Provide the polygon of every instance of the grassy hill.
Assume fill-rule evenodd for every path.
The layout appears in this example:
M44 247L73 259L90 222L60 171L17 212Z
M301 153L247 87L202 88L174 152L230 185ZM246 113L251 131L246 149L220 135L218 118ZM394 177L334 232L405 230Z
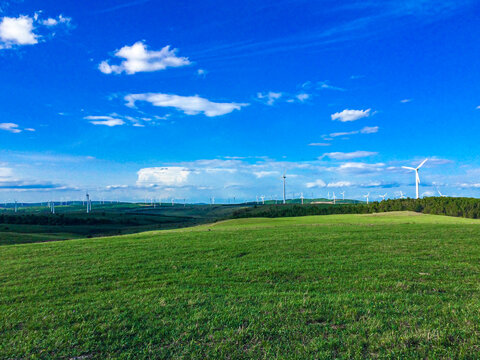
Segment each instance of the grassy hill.
M261 218L233 220L189 228L101 238L6 246L0 247L0 358L73 359L145 358L231 358L236 359L259 358L478 358L480 350L480 287L478 283L480 272L480 221L469 219L401 212L370 215L340 215L266 219Z

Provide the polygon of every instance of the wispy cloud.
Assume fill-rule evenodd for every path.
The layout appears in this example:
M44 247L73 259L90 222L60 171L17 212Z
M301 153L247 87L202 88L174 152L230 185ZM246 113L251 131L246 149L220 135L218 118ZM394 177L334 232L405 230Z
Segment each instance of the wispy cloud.
M264 103L268 105L272 105L279 99L283 96L283 93L279 92L273 92L271 91L267 93L260 93L262 92L257 93L257 98L263 101Z
M124 125L125 123L123 120L109 116L86 116L85 119L90 121L91 124L96 125L101 125L111 127Z
M404 103L408 103L412 101L412 99L403 99L399 102Z
M347 136L359 134L370 134L377 133L380 127L376 126L370 127L367 126L359 130L357 130L346 132L339 132L331 133L327 136L333 138L343 136Z
M377 152L363 151L356 151L354 152L332 152L323 154L320 158L321 159L327 157L334 160L349 160L353 159L369 157L374 156L379 154Z
M309 146L321 146L323 147L332 145L329 143L310 143Z
M99 70L106 74L120 74L124 72L130 75L140 72L151 72L163 70L169 67L180 67L188 65L191 63L187 57L176 57L177 49L171 49L168 45L164 47L159 51L148 50L147 45L140 41L130 46L125 46L115 52L114 56L121 59L125 59L118 65L110 65L108 61L102 61L99 65Z
M19 125L14 123L0 123L0 130L3 130L8 131L14 133L19 133L23 130L19 129Z
M246 103L223 103L213 102L197 95L193 96L185 96L157 93L145 93L143 94L130 94L124 97L129 107L134 107L137 101L141 101L148 102L157 107L172 107L183 112L188 115L196 115L201 113L209 117L221 116L250 105Z

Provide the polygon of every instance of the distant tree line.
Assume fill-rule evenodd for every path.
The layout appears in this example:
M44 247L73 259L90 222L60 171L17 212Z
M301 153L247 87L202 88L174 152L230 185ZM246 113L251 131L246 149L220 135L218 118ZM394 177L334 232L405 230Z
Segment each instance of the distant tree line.
M470 198L430 197L420 199L401 199L389 200L367 204L310 204L301 205L295 204L254 206L254 207L240 209L234 212L232 218L257 217L267 217L271 218L280 217L288 217L314 215L347 214L361 214L396 211L413 211L428 214L445 215L450 216L470 218L480 218L480 199Z
M63 214L55 215L44 215L24 214L16 215L4 214L0 214L0 223L5 224L39 225L97 225L110 224L115 223L109 219L103 218L90 217L86 218L65 216Z

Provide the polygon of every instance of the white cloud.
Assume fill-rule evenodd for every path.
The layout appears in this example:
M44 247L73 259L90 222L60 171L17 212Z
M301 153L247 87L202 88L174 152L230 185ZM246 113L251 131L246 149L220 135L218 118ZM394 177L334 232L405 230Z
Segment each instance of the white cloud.
M408 103L412 101L412 99L403 99L399 102L404 103Z
M379 127L378 126L370 127L367 126L360 130L360 133L364 134L368 134L377 133L379 129Z
M269 176L279 175L279 172L277 171L256 171L258 172L254 172L254 174L257 178L261 178Z
M328 82L329 81L322 81L317 83L319 89L335 90L340 91L345 91L345 89L340 87L330 85Z
M33 22L33 18L26 16L22 15L16 18L8 17L2 18L0 22L0 48L9 48L15 45L32 45L38 43L38 36L33 32L34 28Z
M475 108L478 110L480 110L480 105Z
M62 15L60 15L56 18L48 18L44 20L41 20L40 23L48 27L51 27L56 26L60 24L65 24L67 25L71 23L71 19L70 17L66 17Z
M36 130L33 128L26 128L23 130L31 132L35 132Z
M296 96L296 97L299 101L303 102L311 97L310 96L310 95L306 93L301 93Z
M357 134L358 134L358 131L352 131L348 132L338 132L329 134L329 136L333 138L333 137L346 136Z
M381 163L374 163L374 164L358 162L346 162L348 163L341 164L337 169L338 171L350 173L364 174L378 172L384 169L385 164Z
M332 144L328 143L310 143L309 146L329 146Z
M377 133L379 129L379 127L378 126L370 127L366 126L360 130L358 130L347 132L338 132L329 134L328 136L332 138L342 136L346 136L358 134L368 134Z
M320 158L328 157L328 158L336 160L348 160L373 156L378 155L378 153L376 152L362 151L356 151L354 152L332 152L323 154Z
M281 92L273 92L271 91L265 94L259 92L258 94L257 92L257 98L263 100L264 100L267 105L272 105L274 104L276 100L280 99L283 95Z
M351 182L347 181L336 181L338 182L333 182L328 184L327 187L349 187L355 185Z
M23 130L19 129L19 125L14 123L0 123L0 130L3 130L8 131L14 133L19 133Z
M206 70L202 69L198 69L197 71L197 75L201 77L205 77L208 72Z
M5 167L0 167L0 182L2 181L11 180L11 179L13 176L13 171L11 168Z
M176 57L176 49L170 49L170 46L165 46L159 51L152 51L147 49L147 47L144 43L140 41L131 46L124 46L113 55L118 58L125 59L118 65L111 65L106 61L102 61L99 65L99 70L107 75L112 73L119 74L123 72L130 75L139 72L151 72L163 70L169 67L180 67L188 65L191 63L187 57Z
M124 125L125 123L123 120L109 116L87 116L83 118L87 120L88 120L94 125L102 125L110 127Z
M178 185L184 184L187 180L191 171L184 167L172 166L169 167L163 167L143 168L137 172L137 185L145 186L146 185L165 185L169 186Z
M124 97L129 107L134 107L137 101L144 101L149 102L153 105L159 107L172 107L183 112L188 115L196 115L202 113L209 117L213 117L227 114L240 109L249 104L241 103L218 103L210 101L197 95L193 96L182 96L169 94L155 93L147 93L143 94L130 94Z
M338 112L331 115L331 119L334 120L338 120L342 122L346 122L360 120L358 119L369 117L371 114L371 109L363 110L352 110L346 109L341 112Z
M319 179L316 180L312 182L308 182L305 184L307 188L318 188L325 187L326 185L326 184L323 180Z

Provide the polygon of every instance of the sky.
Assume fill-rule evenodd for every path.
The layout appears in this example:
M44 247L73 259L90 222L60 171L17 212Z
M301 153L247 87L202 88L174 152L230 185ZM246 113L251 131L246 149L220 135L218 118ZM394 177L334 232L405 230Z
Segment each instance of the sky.
M425 158L429 159L420 171L422 196L448 195L480 197L480 43L479 0L390 0L378 1L300 0L184 1L130 0L80 1L66 0L22 1L0 1L0 201L80 200L88 190L93 200L185 199L190 202L224 202L282 198L282 173L287 173L287 197L325 197L344 192L346 198L379 200L381 194L393 199L401 194L415 197L415 174L401 166L418 166Z

